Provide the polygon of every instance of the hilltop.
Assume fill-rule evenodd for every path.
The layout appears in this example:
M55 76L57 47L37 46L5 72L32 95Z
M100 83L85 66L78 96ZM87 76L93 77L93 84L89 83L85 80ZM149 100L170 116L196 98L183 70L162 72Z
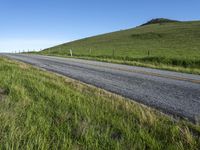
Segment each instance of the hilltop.
M141 25L141 26L153 24L161 24L168 23L179 22L181 21L174 20L163 18L155 18L157 19L153 19Z

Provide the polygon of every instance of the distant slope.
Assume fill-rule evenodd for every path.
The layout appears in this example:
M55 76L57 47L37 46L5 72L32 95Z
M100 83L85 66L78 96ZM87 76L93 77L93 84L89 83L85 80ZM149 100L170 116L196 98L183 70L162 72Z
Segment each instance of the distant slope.
M41 54L62 55L69 55L69 50L72 49L73 51L73 55L76 56L102 58L110 58L118 60L122 60L137 61L142 62L146 64L151 64L156 65L160 64L194 68L200 68L200 21L180 22L176 21L164 20L161 24L160 20L153 19L155 20L149 22L145 25L130 29L106 34L83 39L67 43L47 49L41 52ZM154 21L160 21L157 23Z

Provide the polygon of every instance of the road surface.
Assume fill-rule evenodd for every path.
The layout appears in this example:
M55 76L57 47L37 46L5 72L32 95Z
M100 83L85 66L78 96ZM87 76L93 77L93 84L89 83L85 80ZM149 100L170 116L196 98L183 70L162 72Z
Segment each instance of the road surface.
M38 55L18 54L0 54L10 58L25 62L41 68L61 74L81 81L115 93L160 110L165 113L170 114L181 117L186 118L192 121L200 121L200 75L194 75L154 69L124 65L115 64L93 61L69 58L64 58L45 56Z

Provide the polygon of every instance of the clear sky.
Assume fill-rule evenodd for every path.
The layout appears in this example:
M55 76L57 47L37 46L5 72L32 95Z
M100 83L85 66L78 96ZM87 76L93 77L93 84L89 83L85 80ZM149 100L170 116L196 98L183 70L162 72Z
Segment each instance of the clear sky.
M45 48L65 42L103 33L134 27L154 18L160 17L185 21L188 20L200 20L200 0L164 0L166 1L158 0L0 0L0 52L11 52L21 50L37 50Z

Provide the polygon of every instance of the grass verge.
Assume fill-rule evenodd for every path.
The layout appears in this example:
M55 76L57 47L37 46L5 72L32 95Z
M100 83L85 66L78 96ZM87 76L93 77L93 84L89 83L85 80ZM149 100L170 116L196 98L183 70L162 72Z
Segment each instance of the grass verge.
M0 149L193 149L198 149L200 146L200 126L182 120L174 121L169 117L158 112L158 111L97 88L87 85L71 79L43 71L26 64L12 61L4 58L0 58L0 137Z
M76 56L76 55L72 57L68 55L49 54L48 54L48 56L54 56L68 58L73 58L90 60L106 62L111 63L122 64L134 66L145 67L157 69L166 70L172 71L185 73L194 74L200 75L200 68L196 66L197 67L190 67L189 64L190 64L188 60L187 60L188 62L185 64L185 62L184 60L172 60L165 58L150 58L152 57L139 59L135 58L127 58L125 59L121 58L103 57L99 57L81 56ZM166 59L166 63L165 64L160 62L158 62L162 59ZM177 66L178 65L173 65L173 62L180 63L182 64L182 67L181 65ZM190 61L192 62L191 64L193 65L196 63L200 63L200 62L197 61L195 62ZM184 68L183 66L184 63L186 66ZM151 59L156 59L153 61L151 61ZM35 54L37 54L36 52Z

